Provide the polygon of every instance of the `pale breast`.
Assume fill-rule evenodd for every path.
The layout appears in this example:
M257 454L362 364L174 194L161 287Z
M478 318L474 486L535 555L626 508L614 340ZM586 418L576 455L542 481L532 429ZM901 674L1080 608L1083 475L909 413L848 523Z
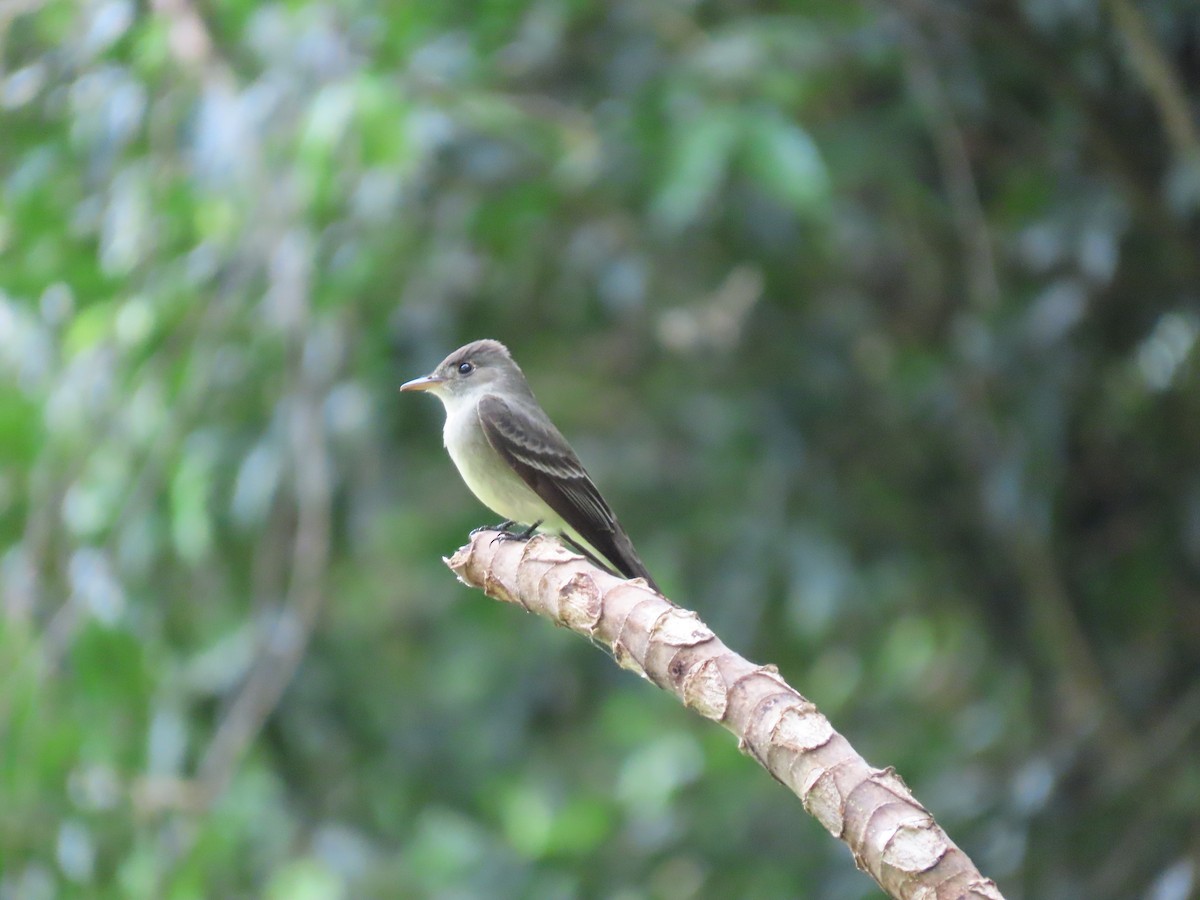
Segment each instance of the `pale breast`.
M528 525L543 519L548 526L559 526L560 520L508 465L490 445L480 425L473 404L447 416L443 434L445 446L465 483L475 496L489 508L505 519Z

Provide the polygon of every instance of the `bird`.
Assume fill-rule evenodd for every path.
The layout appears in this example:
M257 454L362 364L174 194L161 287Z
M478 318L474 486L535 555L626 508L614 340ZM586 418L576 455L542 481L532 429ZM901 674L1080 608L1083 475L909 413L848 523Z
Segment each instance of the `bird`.
M506 520L498 526L502 539L527 539L536 532L556 534L596 562L629 579L642 578L653 591L659 589L621 525L571 447L538 402L523 373L506 346L494 339L479 339L451 352L430 374L404 383L399 390L427 392L437 397L446 408L443 443L467 487L483 504ZM517 533L510 530L518 523L529 527Z

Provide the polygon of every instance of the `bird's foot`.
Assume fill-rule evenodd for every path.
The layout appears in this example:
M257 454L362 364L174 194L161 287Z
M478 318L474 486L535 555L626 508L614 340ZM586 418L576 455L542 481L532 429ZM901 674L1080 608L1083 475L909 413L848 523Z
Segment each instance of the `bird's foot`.
M480 526L474 529L469 533L472 537L484 531L498 531L507 534L509 529L513 527L516 523L512 520L506 520L496 525L490 525Z
M527 541L532 537L536 530L544 521L540 520L531 525L526 529L522 531L514 532L507 530L507 528L498 528L499 533L492 540L493 544L499 541ZM515 523L509 522L506 524L510 527Z

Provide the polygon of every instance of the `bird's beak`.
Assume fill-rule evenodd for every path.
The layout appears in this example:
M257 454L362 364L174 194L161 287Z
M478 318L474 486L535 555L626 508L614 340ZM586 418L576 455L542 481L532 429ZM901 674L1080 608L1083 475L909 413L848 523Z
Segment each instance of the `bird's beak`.
M431 374L407 382L401 385L399 390L403 392L408 391L428 391L443 383L446 379Z

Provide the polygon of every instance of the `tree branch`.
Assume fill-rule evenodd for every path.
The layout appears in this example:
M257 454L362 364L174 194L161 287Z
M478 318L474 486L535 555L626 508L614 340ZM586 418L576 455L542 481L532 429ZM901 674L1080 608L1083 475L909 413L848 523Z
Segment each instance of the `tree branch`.
M497 540L497 531L480 531L446 563L466 585L482 589L491 598L517 604L610 648L617 663L676 695L687 706L724 726L738 738L739 747L800 798L806 810L849 847L857 864L893 898L1003 900L998 889L947 836L892 769L872 769L811 702L788 685L773 666L757 666L730 650L693 612L678 607L637 580L625 581L605 572L552 538L540 536L525 542Z
M1144 14L1129 0L1109 0L1108 4L1116 26L1127 46L1130 65L1155 104L1168 139L1177 156L1193 165L1200 165L1200 132L1191 113L1191 105L1184 87L1154 35Z
M908 88L924 118L931 138L946 197L962 243L968 296L977 311L994 310L1000 305L1001 293L987 217L982 204L966 140L955 116L955 111L933 62L938 56L916 23L902 30L904 70Z

